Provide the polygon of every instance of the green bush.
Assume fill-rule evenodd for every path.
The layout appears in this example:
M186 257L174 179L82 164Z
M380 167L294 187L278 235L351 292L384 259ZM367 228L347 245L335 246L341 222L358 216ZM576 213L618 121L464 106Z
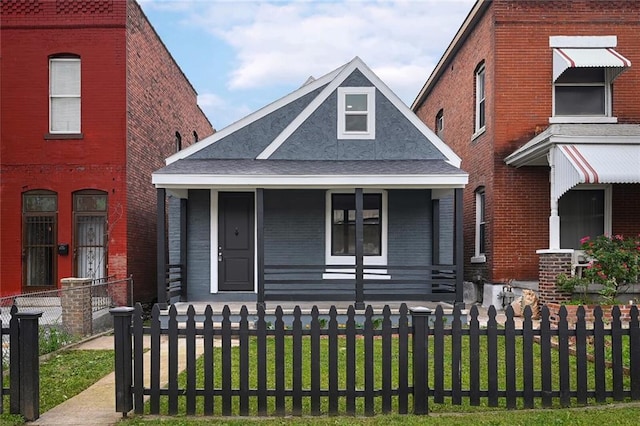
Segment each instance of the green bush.
M603 286L599 293L603 304L615 304L618 295L622 289L631 284L637 283L640 276L640 235L635 237L625 237L621 235L609 236L603 235L595 238L585 237L581 240L581 247L588 259L588 263L581 276L568 277L562 274L557 277L557 287L566 293L572 293L578 285L586 288L589 284L599 284Z

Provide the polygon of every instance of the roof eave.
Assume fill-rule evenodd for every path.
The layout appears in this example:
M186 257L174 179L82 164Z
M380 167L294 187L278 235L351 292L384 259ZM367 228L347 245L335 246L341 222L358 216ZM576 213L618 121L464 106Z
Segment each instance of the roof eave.
M473 30L491 4L492 0L477 0L476 2L447 48L426 82L413 102L411 108L414 112L419 108L434 85L447 68L449 63L457 53L464 43L469 35Z

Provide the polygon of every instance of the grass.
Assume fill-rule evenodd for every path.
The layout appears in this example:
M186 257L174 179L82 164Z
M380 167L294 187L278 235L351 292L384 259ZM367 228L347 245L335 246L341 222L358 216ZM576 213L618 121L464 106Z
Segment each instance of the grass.
M40 413L43 413L81 392L113 370L114 362L114 352L110 350L63 350L40 364ZM0 419L0 425L7 426L24 424L24 420L21 416L6 414L1 414ZM9 411L9 398L7 394L4 400L5 411Z
M381 415L373 417L350 417L340 416L263 418L175 417L162 417L152 416L127 418L120 423L129 426L160 425L169 426L194 426L217 425L239 426L248 425L271 426L294 425L310 425L329 426L342 425L387 426L449 425L464 426L471 424L475 426L516 426L565 425L588 426L597 424L618 425L637 425L640 414L640 408L637 404L631 405L604 406L574 409L556 409L509 411L495 411L460 414L454 413L431 415L427 417L410 415Z
M40 365L40 409L42 413L76 395L112 371L114 366L114 352L110 350L67 350L56 355Z
M471 406L468 398L463 398L462 405L452 405L450 398L445 398L445 402L439 405L430 400L430 409L435 413L481 412L495 409L487 406L488 400L482 397L480 406ZM320 339L320 388L328 389L328 353L329 339ZM310 389L311 369L310 363L311 343L309 338L304 338L302 344L303 364L302 389ZM356 339L356 389L364 389L364 339ZM346 389L346 344L344 338L338 338L338 388ZM257 389L257 342L255 338L250 338L248 347L250 364L249 379L249 388ZM269 337L267 347L267 387L272 390L275 386L275 350L274 339ZM462 389L469 389L470 377L468 339L463 339L462 348L461 383ZM487 389L489 372L487 366L488 350L484 336L480 341L480 377L482 389ZM451 389L451 338L447 336L445 340L444 383L445 389ZM505 389L506 377L504 369L505 361L505 349L503 339L498 339L498 381L500 389ZM292 389L292 376L291 372L292 358L292 339L285 340L285 387ZM214 387L220 389L222 382L222 349L214 348ZM232 350L232 388L239 389L239 369L240 349L235 346ZM552 350L551 355L552 363L544 368L552 370L552 381L554 390L559 388L559 357L557 351ZM540 345L534 345L534 389L541 389ZM523 389L522 366L523 361L522 346L519 341L516 350L516 364L518 369L516 373L517 389ZM398 359L397 340L392 345L392 387L398 387ZM200 389L204 388L204 362L202 356L197 362L196 388ZM374 388L380 389L382 385L381 362L374 362ZM588 363L588 389L595 389L594 368L592 363ZM374 342L374 360L382 359L382 341L377 338ZM574 391L577 387L575 375L575 358L570 356L571 386ZM257 402L255 397L249 397L249 414L257 415ZM178 412L184 414L186 410L186 398L180 396L178 400ZM358 398L356 402L356 412L360 415L364 413L364 398ZM310 414L310 398L306 397L303 400L302 413ZM232 413L239 414L239 398L234 396L232 400ZM214 413L219 415L222 411L220 397L215 397ZM267 413L275 413L275 399L269 396ZM203 397L197 397L196 413L203 414ZM321 412L328 413L328 398L321 397ZM375 398L375 414L382 413L381 398ZM167 413L167 397L161 397L161 414ZM179 388L183 390L186 386L186 373L179 376ZM430 388L434 388L434 365L430 364ZM339 400L339 411L344 413L346 402L342 396ZM606 380L610 388L612 381L612 372L607 368ZM286 397L286 412L292 412L292 400ZM409 380L411 383L411 361L413 357L409 354ZM397 412L397 397L394 397L392 410ZM506 401L502 397L499 401L500 407L506 406ZM629 389L629 379L625 378L625 388ZM536 398L536 407L541 407L541 400ZM559 406L559 400L554 398L555 407ZM519 408L523 407L523 401L518 399ZM409 396L409 409L413 406ZM431 351L434 346L431 341L429 347Z

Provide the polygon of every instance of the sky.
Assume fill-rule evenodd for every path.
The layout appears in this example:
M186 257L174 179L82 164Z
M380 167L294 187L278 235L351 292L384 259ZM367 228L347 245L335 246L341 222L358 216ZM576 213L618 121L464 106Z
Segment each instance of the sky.
M204 0L138 0L147 17L198 94L198 103L215 128L219 130L297 89L311 76L318 78L359 56L407 105L411 104L469 12L475 0L294 0L290 1Z

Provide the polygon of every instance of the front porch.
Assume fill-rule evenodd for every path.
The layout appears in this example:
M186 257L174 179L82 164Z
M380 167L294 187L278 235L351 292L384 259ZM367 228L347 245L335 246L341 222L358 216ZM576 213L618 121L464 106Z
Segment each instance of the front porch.
M332 257L326 241L331 237L331 223L325 224L325 215L331 219L331 210L324 204L331 206L331 198L321 189L304 191L256 188L248 201L255 204L255 219L249 216L248 223L255 223L255 232L249 232L248 245L255 247L255 256L245 263L247 269L239 272L246 284L232 292L221 287L224 263L232 254L223 250L226 226L220 218L223 214L209 206L217 204L216 197L227 192L194 193L179 200L179 231L172 236L179 241L179 264L167 265L167 227L158 226L158 302L163 306L182 301L193 301L220 304L234 304L261 305L267 309L282 304L292 306L301 304L325 306L343 305L345 310L351 303L359 311L369 304L381 308L390 301L408 302L418 306L436 302L463 304L462 241L462 190L458 188L440 192L430 189L385 191L378 221L381 230L379 256L366 256L364 246L370 237L365 237L365 190L358 188L352 191L355 202L353 230L355 236L352 256ZM218 229L209 231L208 253L200 254L201 259L188 258L189 246L187 224L196 214L210 214L209 223L218 223ZM158 188L158 215L163 215L166 210L166 194L164 188ZM242 237L243 229L234 223L231 228L231 238ZM282 217L282 210L299 219L295 223ZM159 217L159 224L164 224L167 217ZM203 290L202 282L211 283ZM446 199L439 199L443 194L448 194ZM189 286L199 286L197 291Z

